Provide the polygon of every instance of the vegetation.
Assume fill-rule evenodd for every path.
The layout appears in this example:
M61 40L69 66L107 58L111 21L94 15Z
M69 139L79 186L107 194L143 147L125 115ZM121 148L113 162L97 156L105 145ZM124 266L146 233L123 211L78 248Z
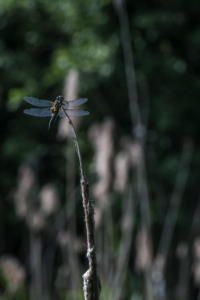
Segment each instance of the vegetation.
M103 0L99 1L39 0L0 0L0 76L1 80L0 97L1 126L0 163L0 299L83 299L81 275L87 270L86 245L79 179L79 168L67 120L59 121L49 133L47 118L35 118L23 114L23 109L28 106L23 100L24 95L53 100L57 95L62 94L69 99L81 96L89 99L86 105L91 115L75 121L85 169L95 209L97 260L101 283L101 299L131 300L136 299L196 299L199 295L199 213L199 142L200 80L199 71L200 42L199 5L196 1L139 1Z

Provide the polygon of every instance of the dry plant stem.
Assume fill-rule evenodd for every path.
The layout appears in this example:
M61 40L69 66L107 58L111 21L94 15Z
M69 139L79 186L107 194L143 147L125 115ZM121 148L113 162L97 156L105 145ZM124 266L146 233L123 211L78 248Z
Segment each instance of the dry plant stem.
M98 300L100 293L100 284L99 279L97 275L96 252L95 246L94 229L94 210L92 205L89 199L89 185L84 174L81 154L78 141L77 135L75 129L71 120L65 111L63 110L71 128L73 134L73 138L79 162L81 187L82 201L84 212L84 219L86 231L87 247L87 256L88 260L89 268L83 275L83 282L84 300Z

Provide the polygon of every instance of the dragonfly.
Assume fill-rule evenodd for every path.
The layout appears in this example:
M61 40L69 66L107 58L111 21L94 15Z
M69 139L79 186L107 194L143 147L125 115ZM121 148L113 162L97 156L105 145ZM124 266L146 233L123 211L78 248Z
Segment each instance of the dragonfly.
M38 108L29 108L24 110L24 113L32 116L41 117L50 117L49 125L49 129L50 129L55 120L59 117L65 117L84 116L89 114L89 112L84 110L77 109L77 107L83 104L89 100L86 98L81 98L68 101L65 101L63 96L57 96L55 100L53 101L45 100L33 97L29 97L27 96L23 98L23 100L32 105L36 106Z

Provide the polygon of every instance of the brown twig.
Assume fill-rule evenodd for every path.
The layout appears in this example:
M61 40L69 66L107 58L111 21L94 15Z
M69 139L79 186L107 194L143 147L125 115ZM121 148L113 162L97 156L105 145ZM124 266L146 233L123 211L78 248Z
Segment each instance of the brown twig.
M83 282L84 300L98 300L100 293L100 282L97 274L96 253L95 245L94 228L94 211L93 206L89 198L89 185L87 181L83 170L83 166L81 154L77 136L74 126L71 120L65 110L63 110L71 128L73 134L73 138L79 163L81 189L82 201L84 212L84 219L86 232L87 248L87 255L89 268L83 275Z

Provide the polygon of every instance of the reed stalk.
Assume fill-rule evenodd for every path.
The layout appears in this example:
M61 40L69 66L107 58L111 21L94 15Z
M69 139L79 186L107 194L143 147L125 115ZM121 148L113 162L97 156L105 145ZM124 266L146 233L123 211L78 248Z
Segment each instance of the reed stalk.
M66 118L71 128L72 133L78 159L79 163L80 179L81 190L82 202L84 214L84 221L86 233L87 249L88 269L83 275L83 284L84 300L98 300L100 295L100 283L97 272L96 254L95 241L95 237L94 230L95 232L94 223L94 209L92 204L89 198L89 184L87 180L84 172L82 158L79 145L76 131L72 121L64 109L63 110Z

